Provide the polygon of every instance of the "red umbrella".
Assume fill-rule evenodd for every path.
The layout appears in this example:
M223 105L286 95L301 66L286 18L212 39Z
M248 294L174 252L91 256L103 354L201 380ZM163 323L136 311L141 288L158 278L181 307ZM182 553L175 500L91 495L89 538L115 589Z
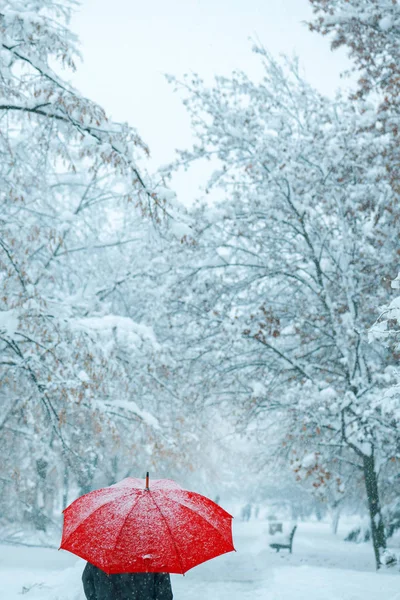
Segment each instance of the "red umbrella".
M107 573L154 572L184 573L193 567L217 556L234 550L232 535L232 516L211 500L199 494L185 490L171 480L153 480L150 490L148 476L145 481L141 479L127 478L114 485L91 492L79 498L64 510L64 524L61 547L77 555L98 567Z

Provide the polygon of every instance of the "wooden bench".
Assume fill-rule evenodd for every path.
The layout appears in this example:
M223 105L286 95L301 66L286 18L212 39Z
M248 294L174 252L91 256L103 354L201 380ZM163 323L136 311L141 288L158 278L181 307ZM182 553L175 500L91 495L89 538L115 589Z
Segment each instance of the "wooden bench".
M288 549L290 554L291 552L292 554L292 547L294 535L296 531L297 527L298 526L294 526L290 533L287 543L283 542L278 542L269 544L270 547L274 549L278 552L282 549Z

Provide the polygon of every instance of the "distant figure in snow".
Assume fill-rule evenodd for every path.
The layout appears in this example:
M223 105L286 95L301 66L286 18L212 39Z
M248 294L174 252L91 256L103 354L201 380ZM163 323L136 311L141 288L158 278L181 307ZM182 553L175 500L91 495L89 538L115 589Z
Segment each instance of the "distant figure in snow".
M87 563L82 575L83 586L87 600L173 600L171 585L169 573L134 573L114 574L108 575L100 569L89 563Z
M250 503L248 503L242 508L241 515L242 521L249 521L251 517L252 507Z

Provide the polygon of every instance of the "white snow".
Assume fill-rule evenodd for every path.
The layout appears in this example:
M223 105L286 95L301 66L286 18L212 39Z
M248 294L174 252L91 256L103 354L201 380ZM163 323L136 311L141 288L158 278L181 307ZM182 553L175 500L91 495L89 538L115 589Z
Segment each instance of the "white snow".
M301 462L301 466L306 469L313 467L317 464L318 460L316 453L310 453L303 458Z
M60 221L64 221L65 223L69 224L74 220L76 219L76 215L75 213L71 211L65 210L65 211L61 213L59 217L60 219Z
M253 395L256 397L260 397L265 396L267 392L265 387L261 382L257 381L254 381L250 384L253 391Z
M171 231L176 238L181 239L185 237L185 236L189 236L193 233L191 228L186 224L181 221L180 221L175 220L171 221L170 226Z
M90 378L87 373L83 370L81 370L78 374L77 376L81 381L85 383L90 381Z
M379 22L379 26L382 31L387 31L393 27L393 20L391 16L384 16Z
M331 387L326 387L319 392L322 399L327 402L333 401L337 396L337 394L335 390Z
M292 556L285 551L277 553L267 545L275 536L267 537L268 525L266 521L239 522L234 520L234 536L237 552L228 554L203 564L188 572L185 576L171 575L174 600L380 600L400 600L400 574L392 570L374 571L374 559L371 545L342 542L344 531L333 537L328 523L298 523L298 529L295 536ZM28 600L84 600L81 578L84 562L71 554L56 550L0 545L0 576L2 583L2 597L6 600L19 600L24 597ZM284 522L284 532L289 528L289 524Z
M400 289L400 272L394 280L392 280L391 285L392 289Z
M150 343L155 349L159 348L153 328L144 324L135 322L130 318L117 315L104 315L104 316L76 319L73 323L76 328L95 331L108 335L114 330L116 331L121 340L135 344L139 344L145 341Z
M15 310L9 310L7 311L0 311L0 331L4 332L7 335L11 337L13 336L18 327L18 318L17 314Z
M138 416L141 420L149 426L160 431L161 429L159 422L157 418L146 410L142 409L137 405L135 401L131 400L122 400L116 399L111 403L107 403L107 406L111 406L114 410L119 408L127 410L133 413ZM98 402L99 408L103 408L103 404L101 401Z
M176 193L172 190L168 188L160 186L156 186L155 192L158 198L167 202L172 202L177 199L176 198Z

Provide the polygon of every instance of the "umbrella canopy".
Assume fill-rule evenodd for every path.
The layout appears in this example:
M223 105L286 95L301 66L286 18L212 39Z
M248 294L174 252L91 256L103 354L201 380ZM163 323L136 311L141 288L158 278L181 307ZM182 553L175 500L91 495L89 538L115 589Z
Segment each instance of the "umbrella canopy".
M64 510L64 524L61 547L81 557L109 574L136 572L155 572L184 573L196 565L220 555L234 550L232 535L232 516L211 500L199 494L185 490L172 480L153 480L149 488L148 479L126 478L117 484L91 492L79 498Z

